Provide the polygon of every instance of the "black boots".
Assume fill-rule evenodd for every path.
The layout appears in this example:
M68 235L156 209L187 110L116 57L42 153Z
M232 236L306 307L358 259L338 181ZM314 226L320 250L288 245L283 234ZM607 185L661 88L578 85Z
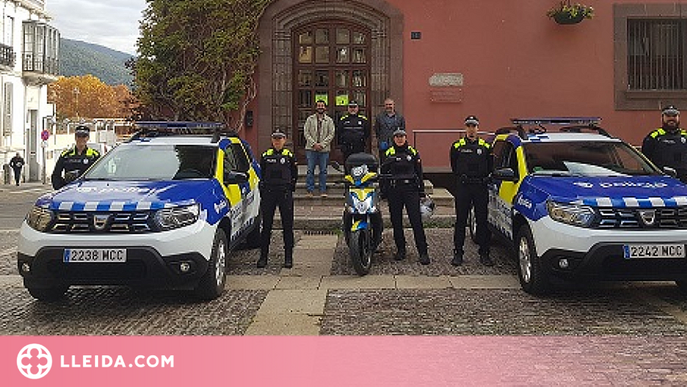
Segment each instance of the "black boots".
M397 249L397 251L394 257L394 260L399 261L404 260L406 257L406 250L404 249Z
M267 264L268 256L268 251L261 251L261 254L259 259L257 262L257 267L260 268L265 268Z
M424 252L426 253L421 253L419 257L419 262L423 265L429 265L430 263L430 257L429 259L428 253Z
M284 268L292 268L293 266L293 251L292 249L289 249L285 250L285 257Z
M484 265L485 266L494 266L494 262L493 261L490 257L488 253L484 253L480 254L480 263Z
M452 262L450 263L454 266L461 266L463 263L463 253L459 251L454 249Z

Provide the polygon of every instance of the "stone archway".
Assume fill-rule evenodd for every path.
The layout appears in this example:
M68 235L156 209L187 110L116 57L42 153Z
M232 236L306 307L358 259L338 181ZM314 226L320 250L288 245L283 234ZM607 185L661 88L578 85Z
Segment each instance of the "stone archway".
M402 110L403 82L403 71L391 71L393 64L403 64L403 16L399 10L382 0L368 0L364 2L321 0L279 0L268 7L261 19L259 28L260 44L262 52L258 64L258 150L261 151L270 145L269 136L272 129L278 126L290 130L293 122L293 52L292 31L302 26L321 20L336 19L363 25L371 31L370 95L371 117L383 109L383 102L386 97L392 96L398 100L397 106Z

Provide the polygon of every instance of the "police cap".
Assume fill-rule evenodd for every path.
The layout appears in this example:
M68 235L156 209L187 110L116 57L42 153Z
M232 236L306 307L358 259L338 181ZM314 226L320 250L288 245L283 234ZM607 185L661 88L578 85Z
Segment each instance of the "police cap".
M272 132L271 137L274 138L286 138L287 135L286 135L285 131L281 128L277 128Z
M401 128L397 128L393 133L393 136L406 136L407 134L405 130Z
M90 135L90 130L88 126L82 125L80 125L75 128L75 135L79 137L85 137Z
M672 105L668 105L662 109L662 115L672 116L676 116L680 114L680 112L676 107Z
M349 107L358 107L358 103L354 100L350 100L352 101L349 101L348 106Z
M466 126L472 125L477 126L479 125L479 121L477 117L473 115L470 115L466 117L464 122Z

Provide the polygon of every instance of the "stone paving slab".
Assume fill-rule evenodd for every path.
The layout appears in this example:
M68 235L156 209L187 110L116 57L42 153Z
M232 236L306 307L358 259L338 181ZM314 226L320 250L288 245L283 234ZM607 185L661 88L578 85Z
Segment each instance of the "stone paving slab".
M320 329L320 316L285 314L271 314L269 315L262 315L255 318L250 326L245 333L246 336L315 336L319 335ZM269 354L264 355L269 357Z
M505 288L510 289L520 289L519 277L510 275L464 275L462 276L457 276L447 277L452 287L456 288L475 289L501 289Z
M396 287L398 289L433 289L450 288L452 285L448 277L444 276L435 277L403 275L395 275Z
M321 287L327 289L394 289L396 286L396 282L394 276L382 275L368 275L363 277L357 276L330 276L322 278Z
M275 289L282 290L316 290L321 288L322 277L304 276L282 276Z
M225 289L241 290L271 290L276 288L280 281L280 277L275 275L252 276L240 275L228 275L226 280Z

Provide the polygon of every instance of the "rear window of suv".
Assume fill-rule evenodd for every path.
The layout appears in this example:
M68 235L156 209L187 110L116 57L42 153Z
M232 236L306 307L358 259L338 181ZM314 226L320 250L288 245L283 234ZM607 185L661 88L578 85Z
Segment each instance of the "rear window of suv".
M586 176L648 175L661 173L643 159L638 152L625 143L621 142L577 141L579 142L545 142L529 143L524 145L525 154L529 173L559 176L581 175Z
M98 163L84 175L84 179L105 180L161 180L208 179L214 176L218 148L210 146L188 145L123 144L104 155L102 160Z

